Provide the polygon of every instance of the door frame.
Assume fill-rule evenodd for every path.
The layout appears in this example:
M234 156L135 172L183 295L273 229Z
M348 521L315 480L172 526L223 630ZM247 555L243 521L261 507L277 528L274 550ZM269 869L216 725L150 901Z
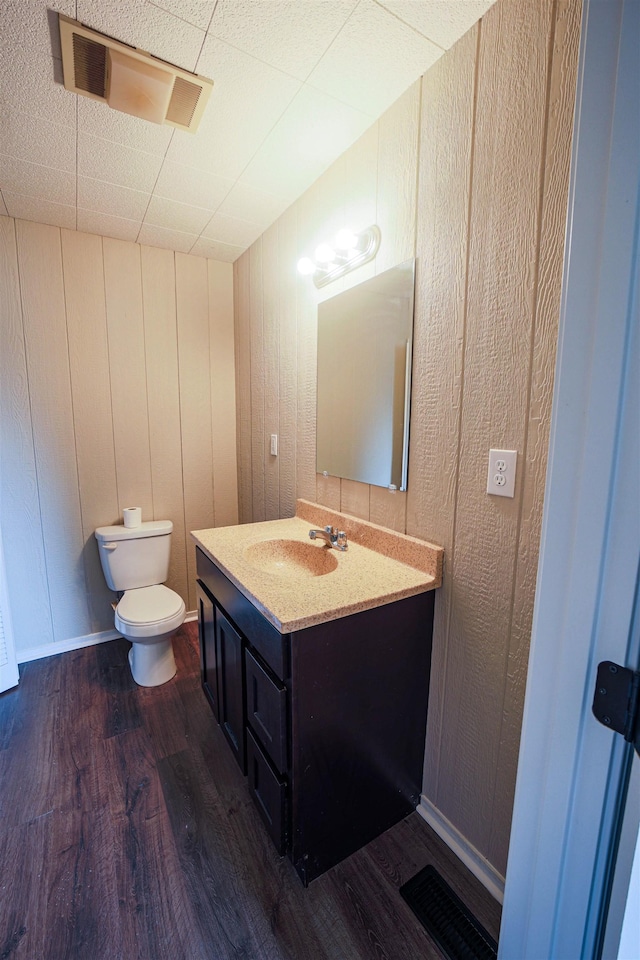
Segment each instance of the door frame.
M640 153L640 125L638 117L640 6L636 0L584 0L560 325L543 524L529 666L499 952L503 960L539 960L543 958L593 958L599 956L611 869L612 841L624 802L632 747L593 720L591 706L597 662L607 659L636 666L640 640L632 624L637 597L640 538L638 419L638 228Z

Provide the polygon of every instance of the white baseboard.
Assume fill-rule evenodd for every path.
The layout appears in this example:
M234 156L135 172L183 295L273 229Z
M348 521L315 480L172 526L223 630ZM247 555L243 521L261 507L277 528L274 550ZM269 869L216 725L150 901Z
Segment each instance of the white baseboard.
M20 664L102 643L116 638L120 636L114 629L110 630L40 645L16 651L18 662Z
M491 894L496 899L502 904L504 897L504 878L469 842L445 816L434 806L428 798L422 795L417 811L435 832L447 845Z
M120 637L119 633L113 629L84 636L76 637L15 651L19 665L39 659L99 644ZM191 622L197 619L197 611L188 611L185 615L185 622Z

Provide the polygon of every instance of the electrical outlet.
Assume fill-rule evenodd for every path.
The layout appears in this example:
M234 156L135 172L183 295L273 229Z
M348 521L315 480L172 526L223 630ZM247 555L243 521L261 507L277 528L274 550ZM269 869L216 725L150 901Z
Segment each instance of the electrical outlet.
M278 438L277 434L271 434L270 437L270 452L272 456L277 456L278 452Z
M491 449L489 456L489 461L487 485L487 493L493 495L513 498L515 491L515 480L517 457L517 451L497 450Z

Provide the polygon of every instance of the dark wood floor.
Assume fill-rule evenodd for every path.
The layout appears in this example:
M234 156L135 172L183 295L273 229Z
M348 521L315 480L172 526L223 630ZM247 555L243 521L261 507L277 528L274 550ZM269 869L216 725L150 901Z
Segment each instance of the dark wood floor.
M411 960L441 956L399 895L398 887L429 862L435 865L497 940L500 908L415 813L304 889L288 860L277 856L254 809L243 779L200 689L196 624L187 624L174 639L179 674L169 683L151 690L135 686L126 661L128 642L117 640L22 666L20 686L0 696L0 960L143 960L226 960L231 957L270 960Z

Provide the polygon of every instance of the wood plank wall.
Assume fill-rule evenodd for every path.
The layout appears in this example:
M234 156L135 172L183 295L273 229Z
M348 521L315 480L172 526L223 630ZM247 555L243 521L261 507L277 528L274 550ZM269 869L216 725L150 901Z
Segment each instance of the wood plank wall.
M284 214L234 265L238 388L239 495L243 522L293 514L296 494L441 544L445 547L445 579L437 603L424 781L424 796L500 875L505 872L535 584L557 336L581 6L579 0L501 0ZM409 483L407 495L355 482L314 475L316 303L415 254L417 276ZM376 221L384 238L376 261L319 292L295 271L295 262L346 223L358 230ZM514 501L486 496L486 464L490 447L518 449L518 474ZM281 435L277 469L268 451L269 434ZM350 358L338 358L348 377Z
M184 598L188 610L195 610L194 550L188 530L237 522L237 501L232 266L168 251L4 217L0 219L0 367L1 434L0 515L18 660L23 652L59 647L113 628L113 616L93 534L97 526L120 522L123 506L141 505L144 519L172 519L174 527L169 585Z

